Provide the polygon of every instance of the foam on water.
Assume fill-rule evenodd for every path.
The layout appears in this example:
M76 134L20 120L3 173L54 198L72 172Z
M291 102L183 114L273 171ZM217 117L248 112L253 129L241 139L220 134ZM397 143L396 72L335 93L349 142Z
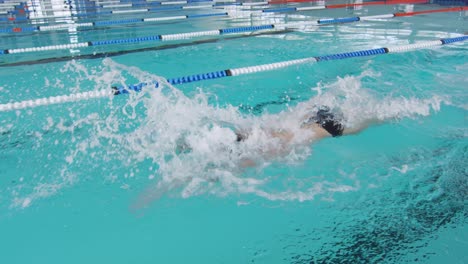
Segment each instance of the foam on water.
M233 105L221 106L216 103L216 97L200 89L188 96L169 84L161 77L144 72L137 68L126 66L106 58L98 69L90 69L76 62L68 62L62 70L62 76L73 76L74 87L70 91L77 92L89 83L96 89L107 89L111 86L135 82L159 82L159 88L147 86L142 92L119 96L111 100L105 110L105 114L79 108L71 111L72 122L50 117L45 118L44 131L56 130L70 134L71 139L66 143L61 167L56 176L23 183L19 187L11 188L13 207L28 207L37 199L49 196L83 179L99 173L105 178L115 182L122 178L137 178L147 186L131 207L135 209L145 207L163 195L189 197L206 193L218 196L233 194L247 194L259 196L271 200L310 200L320 194L352 191L359 189L359 183L342 184L318 177L315 181L296 179L296 188L278 188L275 184L276 178L264 173L267 168L276 164L300 164L310 157L313 148L308 140L313 132L301 128L304 119L314 114L321 106L326 105L343 118L345 127L357 128L369 124L391 122L406 118L418 118L439 110L441 103L450 100L437 94L426 98L384 96L362 86L362 78L379 76L377 72L363 71L360 75L340 77L332 83L322 83L313 88L318 94L309 100L287 108L278 114L268 113L257 115L242 113ZM294 136L287 142L271 135L271 131L288 131ZM238 143L236 132L249 133L246 140Z

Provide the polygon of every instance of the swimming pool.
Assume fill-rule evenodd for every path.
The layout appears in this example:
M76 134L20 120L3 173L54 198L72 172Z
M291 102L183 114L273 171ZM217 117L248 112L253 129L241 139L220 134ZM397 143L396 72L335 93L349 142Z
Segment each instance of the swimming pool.
M305 11L251 12L258 9L323 6L324 2L262 6L225 6L100 16L90 16L10 22L0 21L1 29L66 24L75 26L46 32L1 32L0 50L35 49L0 55L0 225L1 263L131 263L368 263L466 263L467 223L466 219L467 179L467 41L401 52L294 64L272 70L170 85L168 79L333 54L402 46L419 42L461 37L468 31L466 11L445 12L382 18L319 26L308 23L327 18L359 17L447 8L443 6L427 4L370 5ZM370 116L380 121L359 134L321 140L312 144L295 145L280 155L266 157L262 152L278 142L262 135L261 128L295 128L302 116L320 105L326 105L339 112L351 123ZM171 41L147 40L143 37L286 23L293 26L237 34L190 36ZM14 103L91 91L105 91L99 99L88 93L67 103L64 98L42 101L42 105ZM158 22L132 22L128 19L227 13L229 14ZM147 83L141 91L113 96L111 87ZM234 130L249 127L257 137L240 144L234 140ZM57 48L53 50L37 49L42 47L89 42L102 45ZM245 156L256 161L256 167L240 168L239 164ZM115 21L109 25L76 27L77 23L89 23L98 21ZM204 3L189 3L183 6L200 5ZM326 1L327 5L343 3Z

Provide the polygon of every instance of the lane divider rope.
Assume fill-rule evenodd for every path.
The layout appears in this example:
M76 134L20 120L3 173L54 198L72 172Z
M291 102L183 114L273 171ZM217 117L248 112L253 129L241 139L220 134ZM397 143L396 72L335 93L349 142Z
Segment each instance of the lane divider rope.
M41 31L39 32L50 31L67 30L70 28L86 28L103 26L120 25L147 22L165 21L176 20L190 19L206 17L224 16L228 16L228 12L224 12L220 13L216 13L198 14L175 16L162 17L144 18L137 18L117 20L98 21L92 22L69 24L59 24L42 26L24 27L20 27L1 29L0 27L0 33L9 33L30 32Z
M261 11L265 13L274 12L287 12L304 11L308 11L326 9L330 9L345 8L362 6L379 5L392 5L405 3L406 4L420 4L429 3L429 0L395 0L391 1L375 1L359 3L338 4L326 5L315 6L303 7L293 7L273 8L269 8Z
M57 9L49 10L52 11L66 11L72 9L76 11L92 9L99 8L113 8L146 6L159 5L176 5L192 3L208 2L223 3L231 3L236 2L241 4L245 6L251 6L269 4L273 5L282 4L292 3L297 2L317 2L322 0L295 0L283 2L273 1L249 2L245 2L233 0L186 0L164 1L138 0L131 0L109 1L101 1L97 2L93 0L82 0L82 3L87 3L93 6L91 6L84 4L84 7L90 6L87 8L73 6L71 1L64 0L65 8L61 9ZM0 8L14 8L21 5L27 9L31 8L34 10L23 10L28 12L35 12L34 8L40 8L40 5L26 4L26 2L18 1L9 1L4 3L0 0ZM41 9L41 11L48 11L48 10ZM403 1L401 0L395 0L398 1Z
M215 13L172 16L152 18L138 18L115 20L99 21L83 23L67 24L60 24L43 26L25 27L20 27L1 29L0 27L0 33L11 33L30 32L39 31L41 32L45 31L66 30L70 28L79 29L84 27L87 28L95 28L101 26L121 25L148 22L168 21L189 19L206 17L225 16L229 16L229 12L224 12L220 13ZM289 11L297 11L295 12L317 10L329 8L336 8L337 5L329 5L327 6L299 7L288 8ZM455 7L451 11L449 7L445 9L414 12L414 15L426 13L444 12L455 11L461 11ZM355 4L345 4L347 8L349 5L378 5L387 4L386 2L380 1L378 2L370 2ZM263 9L261 10L253 10L250 12L281 12L281 9ZM340 23L353 22L355 21L348 21L344 20ZM358 18L346 18L354 20ZM326 22L321 23L325 24Z
M77 17L104 16L108 15L121 14L144 13L160 12L165 11L191 10L210 8L222 7L227 6L244 6L263 5L267 5L267 2L241 3L236 2L218 3L213 4L203 5L204 4L198 5L170 6L164 5L160 7L154 8L125 9L121 10L105 10L97 12L73 13L68 14L64 16L51 16L29 17L14 17L0 18L0 21L30 20L37 19L62 18L60 17ZM69 9L64 11L70 11Z
M423 49L460 42L468 41L468 36L464 35L458 37L441 39L432 41L426 41L410 44L392 47L388 47L342 53L291 60L267 64L238 68L224 70L167 79L166 81L173 85L220 78L273 70L301 64L343 59L378 55L390 53L397 53ZM121 87L114 86L112 89L106 90L84 92L58 96L46 97L33 100L29 100L0 104L0 112L10 111L31 108L39 106L51 105L97 98L109 97L117 95L130 93L130 91L140 92L145 86L151 86L158 87L160 83L154 82L152 83L143 83Z
M300 26L309 26L324 25L344 23L349 23L374 19L381 19L405 16L412 16L422 14L440 12L453 12L457 11L468 10L468 7L458 7L456 8L451 8L427 11L411 12L410 14L404 13L399 13L367 16L329 19L320 19L316 21L302 22L279 24L272 24L253 26L230 28L206 31L191 32L149 36L121 39L95 41L91 41L78 43L64 44L25 48L9 49L0 49L0 55L34 52L40 52L54 50L62 50L76 48L81 48L95 46L122 44L133 44L146 42L184 40L186 39L210 36L217 36L231 34L240 34L259 31L277 31Z
M167 5L180 5L193 3L210 2L216 2L220 3L220 1L212 0L197 0L175 1L154 1L150 2L144 1L131 2L123 3L119 2L114 5L110 4L97 3L93 1L84 0L83 3L89 3L89 5L77 6L79 7L74 6L69 2L64 1L64 7L60 8L46 9L40 6L34 5L24 4L24 12L27 13L43 12L64 11L84 11L100 9L118 8L137 7L145 7ZM15 10L8 12L11 14L17 14L19 10ZM233 0L226 0L221 3L232 2L236 2ZM40 7L39 11L35 10Z
M209 6L225 6L229 5L240 6L265 5L266 2L258 3L246 3L244 4L233 1L229 1L219 2L212 0L204 0L202 1L179 1L159 2L137 3L125 3L113 5L98 5L78 8L48 9L42 9L38 12L68 11L72 11L85 12L91 13L87 10L99 10L112 11L112 13L117 13L121 11L127 13L131 13L131 10L138 8L148 8L164 6L175 5L180 5L197 3L206 3L210 2L215 4ZM197 9L197 5L186 5L181 9ZM28 9L24 11L27 13L35 13L39 11L33 10ZM208 4L203 6L208 7ZM57 17L56 15L52 17Z
M423 3L428 3L431 1L427 0L386 0L382 1L371 1L374 2L385 2L389 4L404 4ZM268 2L271 4L279 4L298 3L311 2L311 0L273 0ZM322 0L312 0L313 2L320 1ZM344 5L348 5L346 4L341 4Z
M109 45L139 43L145 42L178 40L194 38L195 37L212 36L232 34L238 34L263 30L269 30L274 29L274 25L261 25L259 26L254 26L230 28L215 30L172 34L141 37L122 39L109 40L95 41L76 43L46 46L27 48L0 50L0 55L23 53L30 52L38 52L54 50L61 50L74 48Z
M209 2L225 3L228 2L237 2L236 0L224 0L220 1L216 0L186 0L164 1L138 0L131 0L109 1L101 1L97 2L93 0L82 0L83 3L88 3L93 4L92 8L126 7L132 7L154 5L161 5L184 4L190 3ZM30 4L26 4L26 2L18 1L11 1L2 4L0 0L0 7L7 8L13 8L17 6L22 5L27 8L39 8L39 5ZM305 3L318 2L323 0L279 0L275 1L262 1L270 5L276 5L294 3ZM388 0L384 1L372 1L375 2L393 4L398 3L402 4L421 3L428 3L431 1L425 0ZM74 7L71 1L64 1L64 5L70 5L72 9L77 10L81 10L80 7ZM246 2L238 1L238 3L241 3L245 5L259 5L258 2ZM348 4L337 4L340 5L350 5ZM64 9L61 11L65 11L68 9Z
M297 7L273 9L255 10L250 11L269 12L280 12L303 11L307 11L324 9L339 8L343 8L360 6L373 5L383 5L406 4L422 4L429 3L430 0L389 0L385 1L375 1L362 3L346 4L323 5L319 6L307 7ZM238 5L243 6L266 5L312 2L317 2L320 0L290 0L286 1L283 0L279 1L251 2L244 2L218 3L213 6L227 6L232 5L236 6ZM182 9L179 7L164 7L166 8L152 9L138 9L134 11L124 10L120 13L131 13L152 12L161 11L178 10ZM81 14L70 14L73 16L78 17L82 17L104 15L110 15L114 14L111 10L106 12L89 12ZM0 21L28 20L28 17L12 17L4 18L0 17ZM50 18L58 18L58 16L43 16L39 19ZM119 14L118 10L116 14Z

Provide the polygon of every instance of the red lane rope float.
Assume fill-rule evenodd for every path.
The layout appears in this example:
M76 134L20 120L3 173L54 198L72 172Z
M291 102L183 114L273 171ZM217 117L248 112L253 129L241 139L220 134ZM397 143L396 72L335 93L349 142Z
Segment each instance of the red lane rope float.
M326 5L327 8L342 8L360 6L380 5L385 5L404 4L420 4L429 3L429 1L427 0L394 0L390 1L378 1L359 3L342 4Z
M417 1L411 0L388 0L383 2L386 2L388 4L408 4L421 3L419 4L426 3L430 3L430 1L426 0L415 0Z
M441 9L431 10L417 11L413 12L409 12L395 13L394 16L397 17L411 16L416 15L433 13L446 12L466 11L468 10L468 6L464 6L466 7L457 7Z
M332 5L327 5L327 8L340 8L354 6L378 5L383 5L404 4L419 4L428 3L431 1L427 0L389 0L385 1L376 1L361 3L338 4ZM268 1L269 4L281 4L294 3L315 2L324 1L322 0L275 0L271 1Z
M269 4L279 4L296 3L313 2L315 2L324 1L322 0L275 0L273 1L268 1Z

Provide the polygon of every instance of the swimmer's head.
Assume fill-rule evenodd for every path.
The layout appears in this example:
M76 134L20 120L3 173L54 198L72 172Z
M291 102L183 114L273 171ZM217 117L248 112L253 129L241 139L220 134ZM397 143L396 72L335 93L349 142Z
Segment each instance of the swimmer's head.
M327 106L321 106L314 116L313 115L303 122L301 126L303 127L314 123L318 124L328 132L334 137L342 135L344 128L342 124L342 118L335 114L331 112L330 108Z

